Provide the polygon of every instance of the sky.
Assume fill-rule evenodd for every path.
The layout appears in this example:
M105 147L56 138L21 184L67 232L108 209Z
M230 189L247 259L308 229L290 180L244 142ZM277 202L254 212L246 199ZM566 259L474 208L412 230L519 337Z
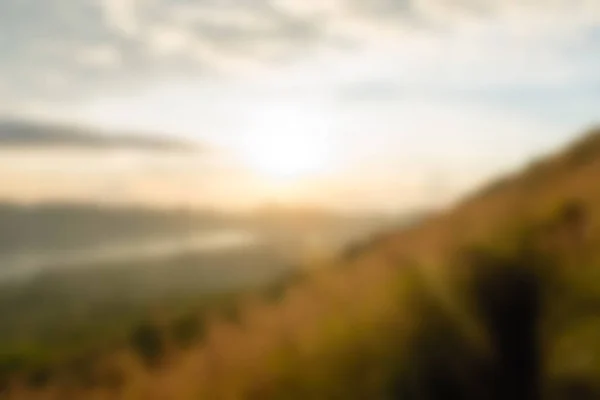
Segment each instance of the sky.
M23 201L65 199L240 208L271 202L311 204L354 209L406 210L447 204L493 177L522 166L533 157L559 148L599 121L600 109L600 0L4 0L0 2L0 118L23 118L92 127L107 133L123 131L165 136L201 143L204 150L190 155L139 149L112 149L0 148L0 197Z

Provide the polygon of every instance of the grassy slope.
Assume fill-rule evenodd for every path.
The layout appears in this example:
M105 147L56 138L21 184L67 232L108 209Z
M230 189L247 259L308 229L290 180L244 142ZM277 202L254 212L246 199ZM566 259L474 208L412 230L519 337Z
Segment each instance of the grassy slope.
M359 399L394 398L399 392L394 388L423 357L412 358L414 332L420 332L432 303L435 309L441 309L460 338L459 343L469 342L468 348L486 348L486 335L459 290L463 270L453 263L459 250L476 243L500 247L512 241L516 233L552 220L565 204L576 203L586 211L585 239L574 251L557 246L561 263L561 297L549 295L553 309L562 304L571 304L574 311L583 309L584 300L600 299L600 271L593 267L600 263L600 132L592 133L565 152L536 163L521 174L500 181L465 200L450 212L437 216L414 228L382 239L352 260L346 260L339 265L309 273L308 278L289 286L281 298L252 296L242 302L238 321L232 322L215 315L203 340L182 352L171 346L161 366L150 370L143 368L127 347L93 363L99 382L91 387L75 384L67 373L60 373L40 389L25 388L17 384L10 398L55 398L196 399ZM568 320L566 329L543 333L543 374L557 380L568 377L596 382L600 379L600 320L593 308ZM452 342L443 322L433 331L440 352L451 347Z

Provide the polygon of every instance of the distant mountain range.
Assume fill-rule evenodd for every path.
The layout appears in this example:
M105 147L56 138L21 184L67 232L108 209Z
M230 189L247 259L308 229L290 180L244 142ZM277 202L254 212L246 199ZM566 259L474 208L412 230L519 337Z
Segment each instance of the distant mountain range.
M199 144L181 139L174 139L158 135L135 133L106 132L99 130L79 126L12 118L0 119L0 148L7 147L70 147L100 149L115 149L120 148L173 151L196 151L202 149Z

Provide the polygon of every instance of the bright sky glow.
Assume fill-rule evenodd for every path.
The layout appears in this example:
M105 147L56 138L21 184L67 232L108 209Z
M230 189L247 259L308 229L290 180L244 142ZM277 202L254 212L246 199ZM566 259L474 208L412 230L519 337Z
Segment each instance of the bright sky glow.
M243 163L253 171L265 177L279 181L295 180L325 173L328 167L332 167L334 149L329 141L326 120L327 116L316 113L303 113L298 110L288 110L279 106L256 111L237 145L237 149Z
M97 199L100 192L120 200L241 206L268 200L278 189L286 200L349 207L411 208L435 199L444 202L465 193L487 179L528 162L532 156L560 147L600 118L600 2L596 0L315 0L197 1L156 0L151 2L116 0L9 0L0 2L0 114L65 121L112 130L126 129L194 140L214 149L207 164L201 154L196 162L165 160L156 155L137 162L115 162L113 156L86 154L87 183L73 189L70 172L53 169L55 186L41 168L7 168L10 148L0 152L0 176L15 183L0 187L0 198L71 197ZM43 160L56 159L68 164L63 154L50 149Z

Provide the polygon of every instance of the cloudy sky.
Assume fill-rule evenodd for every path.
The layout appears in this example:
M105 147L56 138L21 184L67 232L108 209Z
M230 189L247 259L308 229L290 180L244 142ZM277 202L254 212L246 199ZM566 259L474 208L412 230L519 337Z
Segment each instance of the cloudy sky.
M0 2L0 115L63 122L109 130L148 132L201 142L214 150L180 157L170 154L81 151L49 151L42 149L0 149L0 176L4 181L0 195L21 200L48 197L241 206L268 201L288 201L365 208L407 208L451 200L490 177L524 164L533 156L557 148L600 120L600 0L4 0ZM274 173L277 165L292 168L286 180ZM289 164L294 157L308 159L307 165Z

